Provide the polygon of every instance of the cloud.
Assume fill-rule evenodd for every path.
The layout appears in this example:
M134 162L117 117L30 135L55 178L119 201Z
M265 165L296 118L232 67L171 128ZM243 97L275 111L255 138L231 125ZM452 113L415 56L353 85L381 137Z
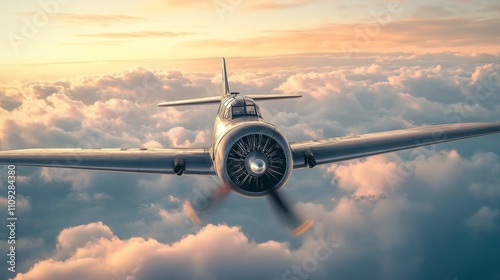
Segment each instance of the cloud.
M157 37L162 38L168 38L189 35L193 33L181 32L155 31L136 31L134 32L110 32L104 33L82 34L75 35L84 38L93 38L116 39L124 39L145 38L153 38Z
M112 233L110 229L101 222L65 229L59 234L56 252L51 258L37 263L27 273L19 274L13 279L89 279L88 277L95 279L123 279L155 279L161 275L174 278L181 277L185 279L230 279L237 275L244 275L244 279L253 279L267 275L271 272L286 268L285 264L294 258L287 245L272 241L261 243L252 242L243 234L239 228L222 225L208 225L195 234L187 236L177 242L170 244L163 244L153 239L134 238L122 240Z
M185 120L186 111L169 108L156 108L156 102L169 98L175 99L180 98L182 92L192 92L202 95L206 94L207 89L199 83L194 84L179 73L154 73L143 69L93 79L66 81L61 81L45 84L32 84L21 88L23 98L19 99L20 105L12 112L5 111L3 125L5 129L20 130L18 135L7 135L12 139L24 139L20 141L4 141L15 143L20 147L24 146L51 145L55 142L65 142L64 146L96 147L115 146L119 139L128 139L128 147L134 147L141 146L141 142L149 145L155 141L164 146L178 145L190 145L186 140L188 130L199 134L192 141L197 144L209 145L209 137L206 137L206 130L209 119L204 118L207 122L200 122L198 126L189 126L189 129L181 128L174 129ZM125 126L151 124L157 126L158 133L145 132L126 136L127 131L134 131ZM46 137L39 137L35 143L33 138L26 135L40 130L40 126L47 126L47 132ZM171 130L179 132L166 138L161 133ZM203 115L209 108L198 110L198 114ZM197 79L203 83L210 82ZM127 145L123 143L117 146Z
M208 131L201 131L194 133L191 131L189 131L182 127L174 127L168 131L163 134L164 137L170 139L170 146L179 147L191 147L195 146L208 145L210 137Z
M55 20L65 26L69 24L79 25L86 24L95 24L103 26L107 26L111 25L127 23L135 23L147 20L141 17L127 15L113 14L103 15L105 14L85 14L67 13L59 12L53 15Z
M460 156L456 151L443 152L436 154L434 154L430 157L424 160L416 166L415 175L427 184L432 185L443 187L450 183L454 181L449 178L456 178L460 173L463 168L461 165L464 163L461 161ZM435 170L440 170L440 172L435 172Z
M18 213L22 214L29 213L30 209L30 202L27 198L22 196L18 196L17 198L16 196L16 201L15 208ZM9 200L5 197L4 196L0 196L0 207L3 207L4 209L8 209L8 204Z
M168 0L165 2L168 6L176 8L177 7L184 7L186 8L191 7L191 8L202 5L207 5L207 3L206 1L196 0L183 1L179 0Z
M472 230L476 232L483 232L488 233L492 231L495 227L495 221L499 215L499 209L492 210L487 206L482 206L479 210L466 220L465 224Z
M436 18L390 18L389 22L380 23L372 18L360 23L343 23L333 22L300 29L267 30L259 36L241 38L237 40L227 39L195 39L180 44L186 47L193 47L202 45L225 50L230 53L249 54L247 50L252 49L254 53L258 51L267 55L274 55L307 52L311 50L318 52L341 52L347 57L351 57L353 53L374 51L383 52L388 49L395 51L410 51L429 52L452 51L496 53L496 43L499 39L500 35L496 27L500 23L500 19L496 18L481 19L464 17Z
M267 1L265 2L255 1L250 4L246 5L245 8L246 10L254 12L257 11L261 12L264 11L272 11L284 9L296 8L303 7L307 5L312 5L310 4L321 2L321 0L312 1L302 0L286 0L284 1Z
M447 49L460 46L476 46L480 48L486 46L492 46L492 38L500 36L500 33L492 27L499 23L499 18L493 18L481 19L461 17L453 17L451 18L438 18L430 19L418 18L396 21L387 27L387 38L391 35L396 38L395 42L406 42L419 48L429 48L434 49L443 47L436 44L438 40L445 40ZM457 28L459 25L468 26L464 29ZM417 46L416 42L419 42Z
M500 197L500 187L499 185L484 183L474 183L476 182L469 184L468 190L472 193L478 196L483 197L488 197L495 198Z
M245 3L242 1L237 0L233 1L225 1L215 2L195 0L186 1L172 0L166 0L165 3L168 8L180 9L178 8L187 9L191 9L212 7L214 9L231 10L238 8L253 12L258 11L260 12L265 11L272 11L300 7L311 4L311 2L321 2L317 0L313 1L301 0L285 0L263 1L261 0L250 3Z
M100 240L101 238L110 239L113 235L112 231L106 226L102 222L98 222L93 224L83 225L63 230L59 235L57 239L57 243L58 245L57 249L58 253L57 254L56 259L66 259L70 256L75 254L78 249L85 246L85 244L94 242Z
M334 182L338 180L339 187L353 193L353 196L364 198L374 198L385 197L387 196L387 192L396 187L395 184L399 183L391 179L397 176L397 164L386 159L386 156L374 156L366 159L366 161L350 161L347 165L339 164L333 164L326 170L335 174Z
M8 96L6 96L3 92L0 96L0 106L3 110L10 111L11 111L15 109L21 105L21 102L12 97Z

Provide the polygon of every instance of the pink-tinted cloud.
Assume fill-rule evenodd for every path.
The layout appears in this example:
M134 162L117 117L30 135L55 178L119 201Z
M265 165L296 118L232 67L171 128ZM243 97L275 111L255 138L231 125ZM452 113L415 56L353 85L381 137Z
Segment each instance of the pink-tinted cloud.
M210 140L210 135L208 130L204 131L200 131L194 132L195 131L190 131L182 127L175 127L164 133L162 135L164 139L169 139L172 146L179 147L191 147L196 146L209 145Z
M286 263L293 259L292 253L285 244L272 241L260 243L252 242L236 227L208 225L195 234L187 236L175 243L169 244L163 244L153 239L133 238L123 240L116 237L106 225L99 222L65 229L59 234L56 252L51 258L39 261L28 272L17 275L14 279L18 280L27 279L90 279L130 279L149 279L157 275L181 276L185 279L204 279L226 277L234 273L231 267L236 266L244 274L257 276L266 275L273 271L279 273Z
M54 257L57 259L66 259L73 255L77 252L79 248L84 247L87 243L98 242L102 238L106 239L110 239L114 236L111 230L101 222L91 224L83 225L63 230L59 235L57 239L57 255Z
M497 42L500 36L496 27L500 24L500 20L496 18L481 19L462 17L451 17L449 18L413 18L395 19L389 22L382 24L373 19L358 23L330 23L318 26L306 28L285 30L269 30L260 36L241 38L237 40L217 39L208 39L187 41L181 45L188 47L195 47L201 45L224 50L229 53L250 55L249 50L253 53L272 55L308 52L342 52L348 57L357 52L375 51L382 52L387 50L396 51L440 52L445 51L480 52L486 52L493 53L497 52Z
M147 19L139 17L127 15L113 14L84 14L68 13L60 12L53 15L55 22L62 24L67 28L68 24L81 25L96 24L102 26L114 25L118 23L135 23L147 20Z
M189 35L193 33L180 32L158 31L137 31L135 32L120 32L122 33L117 32L99 33L85 34L81 34L77 35L78 37L87 38L115 39L123 39L146 38L152 38L156 37L161 38L168 38Z
M279 1L273 0L275 1L254 1L251 3L245 5L245 10L252 11L260 11L258 12L267 11L280 10L282 9L297 8L316 3L323 1L321 0L313 0L315 1L307 0L291 0Z
M374 156L362 161L351 161L345 165L343 164L338 165L336 164L331 165L328 169L329 172L333 172L335 175L334 181L338 181L340 187L349 191L356 197L376 198L382 196L387 196L394 188L398 187L400 182L396 182L392 179L397 176L397 164L388 160L387 156Z
M254 1L250 3L239 0L214 2L198 0L180 1L182 0L167 0L163 2L167 5L167 8L173 8L194 9L198 9L211 7L213 9L223 9L232 10L238 8L253 12L258 11L269 11L285 9L299 7L312 4L311 3L319 2L322 0L309 1L311 0L282 0L264 1L260 0Z

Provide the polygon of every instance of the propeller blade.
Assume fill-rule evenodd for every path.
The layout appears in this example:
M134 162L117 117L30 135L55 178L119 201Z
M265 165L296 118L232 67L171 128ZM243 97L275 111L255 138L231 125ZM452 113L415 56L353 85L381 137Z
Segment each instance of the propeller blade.
M270 198L273 205L277 211L282 217L288 225L289 225L293 228L292 233L295 237L296 236L300 235L309 229L313 224L313 220L309 219L302 221L302 220L289 205L285 198L279 194L275 189L270 189L269 194Z
M203 191L196 192L194 196L190 200L186 200L183 204L183 209L192 222L198 225L202 224L199 215L205 212L210 212L214 211L227 195L231 189L231 186L228 184L223 184L218 187L214 191L206 189Z
M189 218L194 224L201 225L201 220L189 201L190 200L186 200L183 204L183 209L186 214Z

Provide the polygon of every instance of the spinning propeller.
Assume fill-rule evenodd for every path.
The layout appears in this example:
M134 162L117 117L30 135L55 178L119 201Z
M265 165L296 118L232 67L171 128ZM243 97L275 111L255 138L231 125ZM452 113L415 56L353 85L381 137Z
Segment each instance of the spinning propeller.
M277 191L290 174L287 170L287 162L284 150L275 139L263 134L251 134L241 138L232 145L227 154L226 165L228 178L233 184L227 183L220 186L212 191L207 191L202 195L195 196L194 201L186 201L184 204L184 210L194 223L200 224L201 220L198 215L208 210L213 211L231 189L243 195L258 196L268 196L272 206L282 219L286 225L292 228L292 234L297 236L303 233L314 223L311 219L304 221L294 212L288 201Z

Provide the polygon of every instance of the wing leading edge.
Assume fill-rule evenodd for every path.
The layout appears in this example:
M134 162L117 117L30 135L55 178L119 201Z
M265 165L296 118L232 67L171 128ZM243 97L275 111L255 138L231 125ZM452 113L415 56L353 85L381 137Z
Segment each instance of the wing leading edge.
M451 124L427 126L407 129L367 134L317 140L296 142L290 143L293 156L294 165L294 169L308 167L307 161L307 157L313 156L316 164L323 164L364 157L412 148L457 140L491 134L500 133L500 123L462 123L460 124Z
M186 174L190 174L211 175L215 174L212 162L210 158L208 149L174 148L176 149L28 149L4 151L0 151L0 164L13 164L23 166L54 167L80 169L145 173L168 174L177 174L174 170L174 165L179 165L177 171Z

